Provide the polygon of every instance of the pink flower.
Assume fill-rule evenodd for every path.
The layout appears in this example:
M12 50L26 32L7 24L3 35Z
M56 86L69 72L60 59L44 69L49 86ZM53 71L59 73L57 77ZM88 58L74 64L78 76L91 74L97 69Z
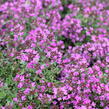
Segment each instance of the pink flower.
M108 62L109 64L109 56L106 57L106 62Z
M53 88L53 91L55 95L57 95L57 91L58 89L57 88Z
M74 72L73 74L74 76L78 76L80 74L78 72Z
M24 92L25 95L29 94L30 90L29 88L26 88Z
M26 100L26 96L22 96L21 98L23 101Z
M87 107L86 106L82 106L77 109L87 109Z
M1 109L6 109L6 108L2 106Z
M84 104L88 104L92 101L90 99L86 98L84 100Z
M20 81L24 81L24 76L22 74L20 77Z
M34 108L30 105L26 108L28 109L32 109Z
M18 99L17 98L13 98L13 101L18 102Z
M109 85L105 85L105 90L108 91L109 91Z
M41 91L44 92L45 90L45 86L41 86Z
M33 83L32 81L31 86L34 87L36 86L34 81Z
M26 109L28 108L22 107L22 109Z
M20 82L17 87L20 88L24 87L23 86L23 83Z
M80 102L81 98L80 96L76 96L75 98L78 102L79 100Z

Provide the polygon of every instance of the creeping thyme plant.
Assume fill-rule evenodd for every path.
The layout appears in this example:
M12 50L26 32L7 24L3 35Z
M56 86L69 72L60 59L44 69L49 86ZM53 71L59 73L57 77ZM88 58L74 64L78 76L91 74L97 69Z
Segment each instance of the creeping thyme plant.
M1 0L0 3L0 109L109 109L109 1L107 0Z

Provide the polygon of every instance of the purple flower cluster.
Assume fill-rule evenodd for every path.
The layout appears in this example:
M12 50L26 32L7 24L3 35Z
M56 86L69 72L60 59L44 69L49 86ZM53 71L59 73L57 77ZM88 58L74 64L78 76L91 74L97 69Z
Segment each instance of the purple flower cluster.
M16 82L18 91L16 97L13 98L13 104L10 104L11 108L17 105L21 109L35 109L39 107L36 101L38 101L41 109L47 109L46 105L48 104L50 109L102 109L109 109L109 35L109 2L105 0L106 1L96 0L75 0L75 2L64 0L14 0L11 2L6 2L0 6L0 46L6 48L2 50L5 55L10 59L16 59L25 65L25 69L22 73L22 69L21 67L12 80ZM59 70L53 79L51 75L55 72L55 68L59 68ZM65 42L69 39L71 44L67 43L67 47ZM45 75L49 73L50 69L50 78ZM2 109L7 109L7 106L2 106ZM56 63L54 70L52 67ZM0 88L4 83L0 83ZM64 40L60 38L66 39Z

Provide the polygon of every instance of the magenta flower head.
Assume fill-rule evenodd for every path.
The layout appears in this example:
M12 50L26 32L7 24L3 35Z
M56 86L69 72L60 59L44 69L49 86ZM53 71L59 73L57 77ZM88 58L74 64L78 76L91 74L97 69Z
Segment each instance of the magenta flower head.
M26 88L24 91L25 96L26 95L30 93L30 88Z

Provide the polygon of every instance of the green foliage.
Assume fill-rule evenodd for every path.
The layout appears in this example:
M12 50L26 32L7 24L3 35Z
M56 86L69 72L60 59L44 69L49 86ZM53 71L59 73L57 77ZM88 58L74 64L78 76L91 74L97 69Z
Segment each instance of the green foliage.
M64 7L64 10L60 12L62 19L68 14L70 13L70 10L66 7Z
M25 38L28 34L29 33L25 32L24 33L23 37Z
M72 3L76 3L78 1L76 0L62 0L62 5L67 5Z
M15 76L15 75L18 71L19 65L17 61L16 60L10 61L9 58L7 58L3 56L1 57L0 58L0 78L3 82L4 83L3 87L0 88L0 103L2 106L5 105L3 106L8 105L11 103L12 103L13 96L14 97L15 97L17 93L17 90L16 85L17 85L13 80L13 79Z
M84 43L90 42L91 40L91 36L86 36L86 37L83 42Z
M8 84L4 83L6 84L1 88L0 89L0 104L4 105L8 105L13 102L12 100L14 96L15 98L17 91L15 87L15 85L11 85L11 87L9 83Z
M82 42L77 42L76 41L75 46L81 46L82 44Z
M13 36L15 34L12 32L10 32L10 36Z
M70 46L75 46L75 44L71 41L72 40L63 36L58 36L57 35L56 40L62 40L63 41L65 46L65 50Z
M59 82L56 80L56 76L60 73L61 69L57 67L56 63L53 63L52 65L44 70L43 73L45 77L46 81L51 82Z
M4 98L6 95L6 94L2 89L0 92L0 99Z
M70 11L68 7L66 6L71 3L72 3L72 0L62 0L62 4L64 8L63 11L60 12L62 19L68 14L70 13Z
M84 17L84 15L80 13L76 16L74 17L81 20L81 25L84 27L89 27L98 28L99 27L97 23L100 22L100 21L92 17L87 17L89 18ZM89 25L89 23L90 23L90 24Z
M26 22L26 30L29 31L31 30L31 26L30 22Z

